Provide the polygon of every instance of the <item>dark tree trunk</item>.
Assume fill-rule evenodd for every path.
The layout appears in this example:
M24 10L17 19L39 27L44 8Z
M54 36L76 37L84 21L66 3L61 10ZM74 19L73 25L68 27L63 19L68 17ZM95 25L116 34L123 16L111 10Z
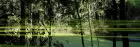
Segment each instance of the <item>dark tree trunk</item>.
M84 35L84 33L82 29L82 23L81 19L82 19L79 14L78 7L79 9L78 5L79 6L78 2L75 0L75 5L78 18L79 22L78 20L79 24L79 26L81 35L82 47L85 47L83 33Z
M116 37L114 37L113 40L113 47L116 47ZM116 36L116 33L114 32L113 36Z
M98 23L100 18L99 16L96 11L95 14L95 18L97 21ZM97 32L99 31L95 30L95 34L97 37L97 39L98 47L100 47L99 44L99 40Z
M82 25L81 20L80 18L80 25L79 23L81 35L82 45L84 47L85 47L83 35L84 33L82 29Z
M8 22L7 23L8 15L4 14L0 17L0 19L5 19L7 20L0 21L0 27L6 27L6 25ZM0 44L2 44L6 43L4 42L8 40L9 41L8 39L5 39L8 37L6 36L0 35ZM0 34L7 34L4 32L5 28L0 28L1 31ZM10 39L11 39L11 38L10 37Z
M51 27L54 21L53 18L54 18L52 5L51 4L51 0L46 0L48 1L47 5L48 7L48 11L47 9L48 13L49 19L50 31L48 31L48 32L49 37L48 35L49 42L48 43L49 47L52 47L52 40L51 31Z
M119 15L120 20L126 20L125 7L125 0L120 0L120 17ZM122 39L123 43L123 47L129 47L129 42L128 38L124 37L126 38L123 37ZM121 32L122 36L128 36L128 32ZM126 25L122 25L124 26L120 26L120 28L126 28Z
M111 17L113 17L113 20L117 20L117 7L116 0L112 0L113 6L112 5L113 9L113 14L115 14ZM116 47L116 37L114 37L113 40L113 47ZM116 32L113 32L113 36L116 36L117 35ZM116 28L118 26L116 25L115 24L113 28Z
M24 27L25 25L25 17L26 19L25 12L25 1L24 0L20 0L21 6L20 5L21 9L21 27L24 28L24 29L22 29L20 30L24 30L26 29ZM21 34L20 39L20 44L24 45L25 43L25 36L22 34L27 34L24 32L20 32L20 36Z
M7 23L7 20L1 20L1 19L7 19L8 18L6 14L5 15L6 11L4 8L4 6L3 6L0 7L4 10L1 10L2 13L0 14L0 18L1 22L0 20L0 27L5 27ZM0 35L0 44L4 44L6 40L5 37L6 39L6 37L2 35ZM5 34L4 30L6 29L4 28L0 28L0 30L3 32L0 32L0 34ZM3 4L2 0L1 1L2 3L2 5L4 5L4 2Z

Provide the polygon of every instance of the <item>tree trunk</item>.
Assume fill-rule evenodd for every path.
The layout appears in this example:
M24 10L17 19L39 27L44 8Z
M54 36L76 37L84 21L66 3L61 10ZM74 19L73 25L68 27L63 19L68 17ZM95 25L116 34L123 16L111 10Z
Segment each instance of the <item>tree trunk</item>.
M82 29L82 25L81 20L80 18L80 25L79 23L81 35L82 46L85 47L83 35L84 33Z
M120 17L119 15L120 20L125 20L126 19L125 8L125 0L120 0ZM122 39L123 43L123 47L129 47L129 42L128 38L124 38L124 37ZM121 32L122 36L127 36L128 36L128 32ZM126 25L122 25L124 26L120 26L120 28L126 28Z
M52 47L52 40L51 31L52 29L51 28L53 20L54 15L53 14L53 9L51 4L51 0L46 0L48 1L47 5L48 7L48 11L47 9L48 13L49 19L50 31L48 31L48 32L49 37L48 35L49 42L48 43L49 47Z
M93 47L93 39L92 35L93 35L91 27L92 26L91 23L90 16L90 12L89 10L88 12L88 19L89 25L90 35L91 43L91 47ZM90 4L88 8L89 8L90 11L90 6ZM88 3L90 2L89 0Z
M0 19L6 19L6 20L0 21L0 27L6 27L6 25L8 24L7 19L8 19L8 15L5 14L4 12L3 15L0 17ZM8 39L12 39L12 38L8 38L9 36L3 36L3 35L0 35L0 44L4 44L5 43L5 41L9 41ZM0 34L7 34L4 32L5 28L0 28L1 31ZM8 39L6 39L7 37Z
M113 20L117 20L117 7L116 0L112 0L113 6L112 5L113 9L113 14L115 14L111 17L113 17ZM113 47L116 47L116 37L114 37L113 40ZM116 36L117 35L116 32L113 32L113 36ZM115 24L113 28L116 28L118 26L116 25Z
M79 26L81 35L82 47L85 47L83 35L84 33L82 30L82 23L81 19L83 18L80 17L78 9L79 9L78 5L79 5L77 1L75 0L75 5L78 18L79 22L78 20L79 24Z
M25 14L25 1L24 0L20 0L21 4L21 27L24 28L20 30L25 30L24 25L25 27L25 17L26 19ZM20 38L20 44L24 45L25 43L25 36L21 34L25 34L27 33L23 32L20 32L20 36L21 35Z

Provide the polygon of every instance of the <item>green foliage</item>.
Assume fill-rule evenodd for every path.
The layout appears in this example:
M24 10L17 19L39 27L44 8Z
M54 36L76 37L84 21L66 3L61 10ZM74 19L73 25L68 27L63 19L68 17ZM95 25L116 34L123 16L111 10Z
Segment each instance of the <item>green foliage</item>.
M134 6L139 7L140 3L139 4L140 0L128 0L129 3Z

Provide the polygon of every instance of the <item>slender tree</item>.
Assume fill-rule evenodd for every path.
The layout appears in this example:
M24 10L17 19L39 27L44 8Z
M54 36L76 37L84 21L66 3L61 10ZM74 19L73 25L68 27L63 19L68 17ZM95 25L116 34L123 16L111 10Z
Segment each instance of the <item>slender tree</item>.
M95 18L97 21L98 23L99 21L99 17L96 11L95 13ZM100 38L96 37L97 39L98 47L99 47L99 39ZM95 35L98 36L96 32L97 32L99 31L95 30Z
M47 10L49 18L49 22L50 30L48 32L49 37L48 35L49 42L48 43L49 47L52 47L52 41L51 30L52 30L51 27L53 23L53 18L54 18L52 5L51 4L51 0L47 0L48 2L47 3L48 9Z
M21 11L21 27L24 28L24 29L20 29L22 30L25 30L25 28L24 25L25 27L25 17L26 19L25 12L25 0L20 0L21 5L20 3ZM21 35L26 33L24 32L20 32L20 36L21 34L20 38L20 42L21 44L25 44L25 36Z
M75 5L78 18L79 22L78 20L79 23L81 36L82 46L83 47L85 47L83 35L84 33L82 30L82 23L81 19L83 18L80 17L78 9L79 7L78 8L79 5L77 1L78 0L75 0Z
M113 17L113 20L117 20L117 7L116 0L112 0L113 6L112 5L113 9L113 14L115 14L111 17ZM113 40L113 47L116 47L116 37L114 37ZM113 28L116 28L118 26L116 25L115 24ZM113 36L116 36L116 32L112 32L114 33Z
M3 11L2 9L1 13L2 12L1 16L2 15L0 18L1 19L8 19L8 16L4 13L6 13L6 9L5 11L4 6L2 6ZM1 41L0 44L1 44L5 43L7 36L0 36L1 39L0 40ZM0 24L1 27L5 27L6 26L8 22L5 20L1 21L0 22L3 24ZM5 28L1 28L0 30L5 30ZM1 32L0 34L5 34L5 32ZM2 3L2 5L3 5L3 4Z
M120 15L119 16L120 20L126 20L125 7L125 0L120 0L120 7L119 5L120 9ZM129 42L128 38L123 37L126 36L128 37L128 33L126 32L121 32L122 36L123 36L122 40L123 44L123 47L129 47ZM119 27L121 28L126 28L126 25L122 25L122 26Z
M88 9L88 18L89 26L90 34L91 38L90 36L91 40L91 47L93 47L93 41L92 37L93 39L92 35L93 35L91 28L91 24L90 13L90 5L88 7L89 11ZM88 4L90 4L90 2L89 0L88 0Z
M4 3L3 0L0 1L1 5L1 8L0 6L1 10L0 9L1 13L0 16L1 14L0 19L7 19L8 18L5 14L6 9L5 11L4 7ZM1 27L2 27L6 26L7 22L8 21L0 21L2 24L0 24ZM1 39L0 40L1 41L0 44L3 44L5 41L5 37L4 36L0 36ZM4 34L6 33L2 32L0 34ZM2 28L0 30L4 30L4 28Z

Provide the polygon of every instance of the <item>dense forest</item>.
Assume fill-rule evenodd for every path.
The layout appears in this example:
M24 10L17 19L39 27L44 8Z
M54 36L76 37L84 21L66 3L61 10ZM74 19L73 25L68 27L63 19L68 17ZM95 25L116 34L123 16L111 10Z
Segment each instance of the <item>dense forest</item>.
M139 34L140 28L139 24L140 14L140 5L139 0L0 0L0 47L47 47L138 47L140 46L139 43L140 39Z

